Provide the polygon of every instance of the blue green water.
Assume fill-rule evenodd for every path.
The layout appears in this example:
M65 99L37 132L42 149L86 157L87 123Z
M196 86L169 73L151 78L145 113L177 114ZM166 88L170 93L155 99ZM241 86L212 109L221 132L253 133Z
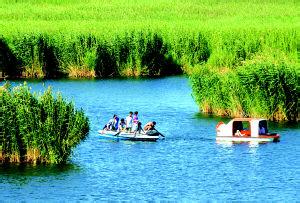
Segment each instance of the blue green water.
M220 120L229 121L221 118L205 116L198 113L198 108L191 95L191 90L185 77L169 77L161 79L133 80L94 80L72 81L68 80L28 82L33 91L44 90L47 86L51 85L55 91L59 91L70 100L74 101L77 107L81 107L86 111L91 123L91 130L87 139L76 148L68 164L63 166L0 166L0 200L9 201L20 201L53 200L72 201L80 200L95 201L113 201L117 200L142 201L150 201L171 200L180 201L227 200L282 201L287 202L300 200L300 132L299 125L294 125L270 123L270 129L281 134L281 142L257 145L249 144L218 144L215 140L215 126ZM118 142L101 139L97 132L107 121L115 113L124 118L129 111L139 111L139 118L144 123L151 120L157 121L157 127L167 138L154 143L122 141ZM21 82L12 82L13 86Z

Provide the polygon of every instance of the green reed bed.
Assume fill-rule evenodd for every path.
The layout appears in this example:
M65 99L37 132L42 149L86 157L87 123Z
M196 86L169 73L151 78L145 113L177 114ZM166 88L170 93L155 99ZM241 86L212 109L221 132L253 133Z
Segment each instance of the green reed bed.
M207 0L201 1L189 0L184 2L177 0L167 1L163 0L153 1L118 0L114 1L79 0L40 0L36 1L28 0L20 0L12 2L7 0L0 0L0 67L7 76L40 77L101 77L132 76L155 76L177 74L199 64L207 63L214 66L226 66L233 67L239 65L244 59L250 59L256 54L262 52L271 52L280 50L285 56L297 60L297 50L296 45L299 40L297 33L299 29L299 5L294 1L269 0L261 1L211 1Z
M206 64L217 67L236 67L245 61L253 58L258 55L267 53L280 58L284 57L297 62L297 32L295 28L279 28L271 30L266 28L244 28L246 27L235 30L224 28L219 32L210 29L202 31L185 30L168 32L164 32L147 29L143 31L132 31L116 33L114 36L87 33L83 34L79 33L66 34L58 33L46 34L48 33L34 33L30 34L18 33L12 35L0 37L0 59L3 69L7 76L14 77L18 76L29 77L43 77L48 78L71 77L108 77L149 76L159 76L179 74L185 71L189 71L193 66L201 64Z
M194 97L205 112L213 112L220 115L241 116L260 116L269 117L275 120L294 120L299 118L294 97L287 99L287 94L298 95L299 89L295 90L293 82L285 81L287 76L292 81L297 81L296 86L299 86L299 52L300 4L293 0L265 0L261 1L213 0L173 0L169 1L163 0L152 1L144 0L118 0L112 1L100 0L20 0L16 1L0 0L0 72L7 77L35 77L39 78L84 77L94 78L117 77L161 76L188 73L192 79ZM262 77L266 76L266 80L252 80L250 76L242 80L240 75L249 75L250 73ZM273 89L280 83L285 88L278 87L278 91ZM264 89L262 83L272 90ZM280 102L276 103L274 98L280 98ZM257 89L247 89L251 85ZM267 95L268 98L258 102Z
M0 112L0 162L5 163L9 162L22 163L62 163L66 162L71 153L71 150L83 140L87 135L89 128L88 118L84 114L83 110L76 110L73 103L66 102L59 93L54 96L50 87L42 94L31 94L29 87L25 84L11 89L7 84L0 89L0 101L1 105Z
M226 68L216 69L209 67L200 67L190 75L194 98L199 105L201 111L218 115L234 117L262 117L277 121L299 121L299 98L300 94L299 87L299 66L283 61L269 61L264 58L248 61L234 70Z

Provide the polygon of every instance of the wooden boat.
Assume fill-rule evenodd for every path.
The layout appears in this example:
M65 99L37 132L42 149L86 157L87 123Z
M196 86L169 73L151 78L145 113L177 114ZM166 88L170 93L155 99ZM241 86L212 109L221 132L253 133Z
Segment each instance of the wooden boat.
M217 134L216 139L218 141L244 142L279 142L280 140L280 135L276 133L269 133L268 131L267 120L263 119L251 118L236 118L231 120L228 124L222 123L224 122L219 122L216 127Z
M117 140L121 140L140 141L156 141L161 138L161 134L157 131L155 130L145 132L147 133L140 132L142 133L126 132L122 132L103 130L98 130L99 133L102 138L105 138Z

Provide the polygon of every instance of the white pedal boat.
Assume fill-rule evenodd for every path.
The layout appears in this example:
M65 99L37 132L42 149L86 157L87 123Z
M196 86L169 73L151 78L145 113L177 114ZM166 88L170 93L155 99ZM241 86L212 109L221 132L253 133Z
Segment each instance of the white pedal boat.
M224 122L219 122L216 127L217 133L216 140L219 141L242 142L257 142L261 143L270 142L279 142L280 140L280 135L276 133L269 133L268 131L267 120L263 119L251 118L236 118L231 120L228 124L222 123ZM263 132L259 129L264 128Z
M156 133L154 132L139 133L129 132L119 132L115 131L99 130L99 133L102 138L105 138L117 140L121 140L140 141L157 141L160 137L160 133L156 131Z

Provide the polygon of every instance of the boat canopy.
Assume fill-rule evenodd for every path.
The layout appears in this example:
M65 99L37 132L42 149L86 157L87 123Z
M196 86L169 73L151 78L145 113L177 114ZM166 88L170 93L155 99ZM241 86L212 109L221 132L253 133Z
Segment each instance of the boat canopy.
M262 126L264 127L266 132L264 133L267 133L267 120L265 119L247 118L237 118L233 119L226 125L228 130L231 131L231 135L234 135L238 129L241 132L247 132L249 136L254 137L259 137L259 127ZM245 122L248 122L247 128L245 128Z

